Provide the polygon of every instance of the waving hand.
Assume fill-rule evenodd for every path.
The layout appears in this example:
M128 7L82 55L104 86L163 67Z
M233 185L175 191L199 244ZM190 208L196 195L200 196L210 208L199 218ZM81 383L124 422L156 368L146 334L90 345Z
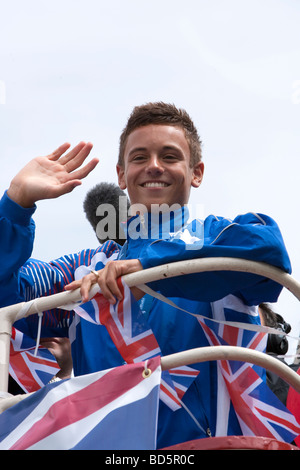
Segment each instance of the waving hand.
M14 177L7 192L8 196L17 203L23 207L32 207L35 202L42 199L47 199L56 198L71 191L77 186L81 184L81 180L87 176L95 167L98 163L98 159L93 159L81 168L81 166L89 155L93 144L81 142L66 154L65 153L69 148L71 144L66 143L62 145L51 154L44 157L37 157L32 160Z

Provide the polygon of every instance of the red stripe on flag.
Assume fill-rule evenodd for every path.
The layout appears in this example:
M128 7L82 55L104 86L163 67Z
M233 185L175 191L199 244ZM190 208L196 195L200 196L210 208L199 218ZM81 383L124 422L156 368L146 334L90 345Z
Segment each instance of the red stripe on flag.
M10 364L18 380L29 394L40 389L40 385L36 381L31 372L26 362L22 355L27 353L20 353L13 356L10 360Z
M243 392L256 381L259 377L253 369L249 366L241 372L233 382L229 382L223 374L224 379L227 384L227 388L236 413L240 416L242 420L252 431L255 436L274 437L274 435L263 423L256 415L253 411L255 407L250 405L242 398ZM251 399L248 394L249 399Z
M139 358L145 354L148 354L155 350L159 349L159 346L152 331L146 332L144 337L142 337L137 340L133 339L133 342L127 344L124 338L111 314L109 302L101 294L97 294L94 298L98 306L100 322L106 327L112 340L123 358L127 363L131 363L137 358Z
M184 390L181 389L176 386L176 384L174 384L176 392L179 398L182 400L183 397L186 391L186 389Z
M177 398L175 392L176 394L175 390L173 393L165 386L163 382L161 382L160 388L161 392L163 392L168 397L170 401L175 403L176 404L180 407L181 407L181 404Z
M248 347L252 349L256 349L267 334L268 333L259 333L253 338L252 342L249 343Z
M284 418L280 418L277 414L271 413L265 410L256 407L256 408L260 414L270 421L281 424L283 426L287 427L294 432L296 433L294 434L299 434L300 429L298 423L294 424Z
M213 346L220 346L220 342L219 341L216 337L213 331L207 326L205 322L204 322L200 319L198 319L198 320L202 327L206 335L208 336L209 340ZM227 374L230 374L230 369L229 364L227 361L223 361L222 367L223 366Z
M237 345L238 341L239 329L231 326L225 325L224 324L222 338L229 344Z
M72 394L63 398L55 403L50 407L42 418L38 421L12 446L11 450L23 450L27 449L39 441L47 437L63 428L72 424L94 413L101 408L112 402L144 380L142 374L144 367L140 364L131 364L112 369L95 382ZM147 366L153 371L160 365L160 357L150 359ZM120 381L120 370L126 368L126 380Z

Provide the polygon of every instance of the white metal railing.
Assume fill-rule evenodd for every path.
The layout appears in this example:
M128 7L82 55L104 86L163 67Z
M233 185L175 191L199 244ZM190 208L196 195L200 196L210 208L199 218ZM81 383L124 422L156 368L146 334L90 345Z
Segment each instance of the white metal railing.
M234 258L205 258L171 263L125 275L123 279L129 287L137 286L157 280L204 271L236 271L252 273L271 279L289 290L296 298L300 301L300 283L290 275L277 268L264 263ZM265 354L245 348L226 346L205 347L174 354L170 356L162 357L162 368L166 369L189 364L211 360L226 359L242 360L259 365L277 374L300 393L300 377L285 364ZM0 391L4 396L8 388L8 376L10 345L10 341L13 323L21 318L55 308L64 308L81 302L80 289L72 291L66 291L46 297L37 298L32 301L11 305L0 309ZM7 407L5 403L9 406L21 398L2 399L0 405L0 412ZM91 289L91 298L96 292L97 286Z

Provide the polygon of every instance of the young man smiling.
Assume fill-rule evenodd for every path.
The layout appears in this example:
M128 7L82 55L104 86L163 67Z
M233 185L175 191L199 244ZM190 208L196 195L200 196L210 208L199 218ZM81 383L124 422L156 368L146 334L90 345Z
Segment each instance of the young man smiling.
M203 176L204 167L201 156L201 143L195 126L185 111L164 103L149 103L134 109L120 138L120 149L117 170L120 189L127 189L131 204L140 210L128 222L128 239L122 248L110 240L94 250L84 250L78 254L65 256L50 263L27 259L32 248L34 228L31 217L35 209L34 202L44 198L57 197L74 188L96 165L95 159L82 169L78 169L91 150L90 144L81 144L64 156L67 146L63 146L49 156L33 160L15 177L0 204L0 220L3 239L2 250L10 244L0 276L2 306L67 289L80 287L83 300L87 300L91 284L98 282L105 297L112 303L122 296L117 284L118 277L131 272L166 263L186 259L222 256L238 257L269 263L290 273L290 262L279 230L275 222L267 216L250 213L236 217L233 221L220 217L209 216L204 221L186 220L184 208L188 203L191 187L200 187ZM152 287L170 298L179 308L217 320L230 320L259 324L257 305L264 301L275 302L282 288L272 281L249 273L208 272L184 276L151 283ZM183 397L184 407L173 412L164 403L160 403L158 426L158 448L210 435L242 434L241 427L229 397L221 381L216 363L201 363L193 366L200 372ZM121 365L124 361L104 326L92 324L75 315L58 310L44 314L43 335L48 336L67 335L71 337L74 374L80 375ZM207 337L196 318L142 293L134 288L133 293L138 300L142 314L155 335L163 356L188 349L208 345ZM173 231L161 218L153 220L151 209L164 205L170 208L175 205L180 208L171 215ZM36 332L36 317L17 322L17 327L34 336ZM140 238L130 231L131 224L140 229ZM145 217L147 222L144 236L143 227Z
M168 125L159 124L143 126L135 130L128 136L122 164L117 165L118 178L121 189L127 189L132 204L138 203L143 204L151 211L151 204L167 204L170 208L174 203L182 205L188 204L191 187L199 187L202 180L204 165L201 161L194 164L191 161L190 149L183 128Z

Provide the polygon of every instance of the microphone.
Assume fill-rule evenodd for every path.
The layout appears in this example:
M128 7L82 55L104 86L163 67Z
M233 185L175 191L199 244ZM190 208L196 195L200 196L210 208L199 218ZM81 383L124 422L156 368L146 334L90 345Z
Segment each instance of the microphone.
M120 224L126 223L128 216L128 212L130 205L128 198L124 192L114 183L103 182L98 184L88 191L83 203L83 208L87 219L90 223L95 232L98 239L101 244L108 240L112 240L121 245L125 244L126 237L125 233Z

